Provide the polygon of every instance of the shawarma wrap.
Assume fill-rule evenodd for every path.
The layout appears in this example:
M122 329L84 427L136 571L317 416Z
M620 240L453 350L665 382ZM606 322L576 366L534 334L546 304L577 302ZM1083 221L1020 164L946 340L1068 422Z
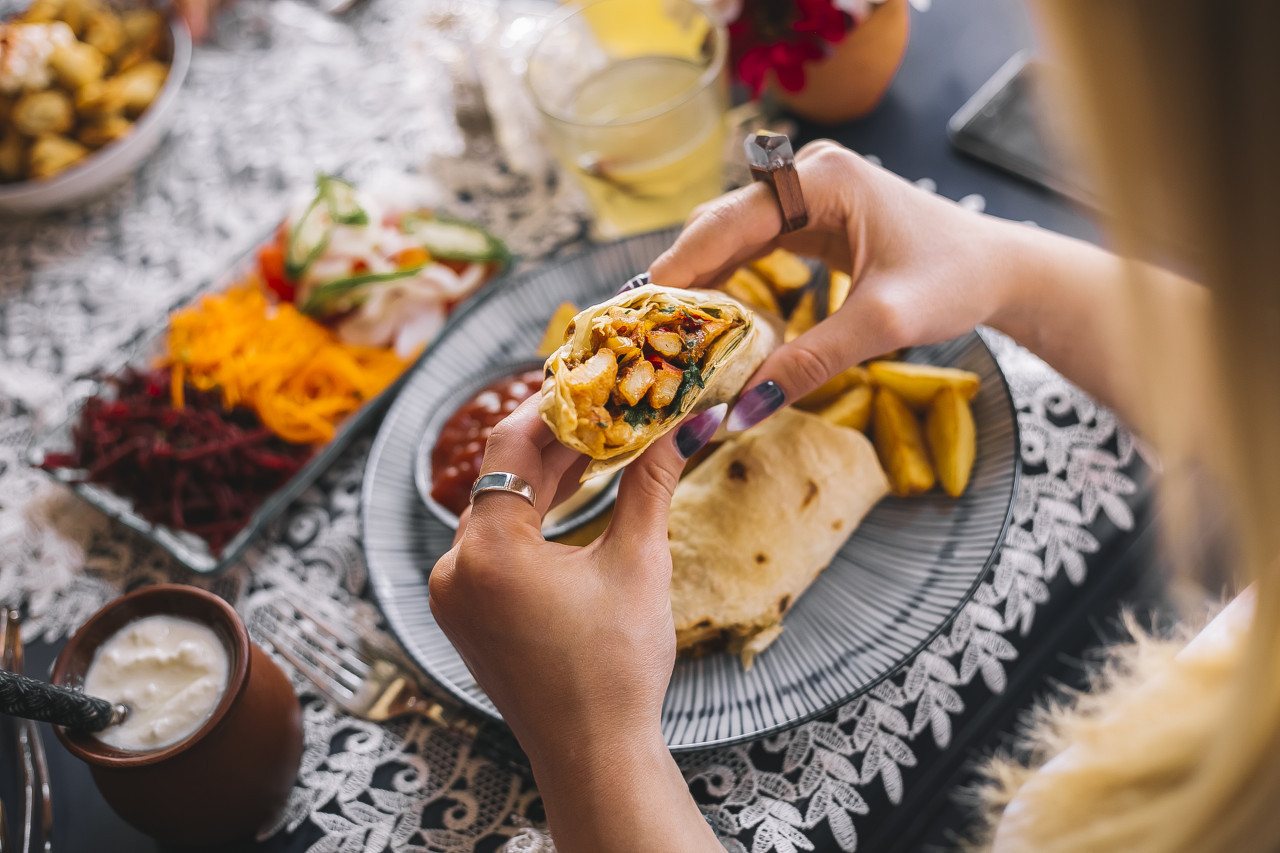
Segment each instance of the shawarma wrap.
M686 415L732 399L780 340L774 326L758 319L742 303L720 292L643 286L579 313L568 326L565 343L546 360L539 412L560 442L593 458L582 480L621 469L677 424Z
M684 654L721 649L740 655L744 668L782 632L782 618L821 571L826 568L868 511L888 492L889 485L871 442L858 431L829 423L816 415L785 408L752 429L728 439L679 483L670 508L669 535L673 564L671 599L678 649Z

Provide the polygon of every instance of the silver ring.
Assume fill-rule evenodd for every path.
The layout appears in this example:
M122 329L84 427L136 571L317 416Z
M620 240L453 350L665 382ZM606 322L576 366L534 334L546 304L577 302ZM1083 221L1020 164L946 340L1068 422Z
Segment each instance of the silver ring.
M514 474L506 472L495 472L480 476L474 483L470 496L470 501L474 502L475 497L482 492L495 491L503 491L519 495L529 502L530 506L536 506L534 487L522 478Z

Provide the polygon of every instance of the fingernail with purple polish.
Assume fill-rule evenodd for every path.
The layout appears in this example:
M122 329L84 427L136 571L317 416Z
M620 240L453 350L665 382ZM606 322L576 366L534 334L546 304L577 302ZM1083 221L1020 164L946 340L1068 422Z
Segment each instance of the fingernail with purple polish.
M758 424L781 407L785 401L785 392L776 382L769 380L754 387L742 395L729 416L726 428L729 432L740 432Z
M727 411L727 403L720 403L693 417L680 427L676 435L676 447L681 456L686 459L690 458L710 440L724 419Z
M635 276L626 282L615 294L615 296L651 283L650 274L646 272Z

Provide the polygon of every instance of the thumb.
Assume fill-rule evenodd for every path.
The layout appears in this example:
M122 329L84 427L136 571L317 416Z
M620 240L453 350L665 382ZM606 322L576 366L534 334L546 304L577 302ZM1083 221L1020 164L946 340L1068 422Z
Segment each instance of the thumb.
M879 295L871 295L855 289L841 309L792 341L781 346L766 359L747 383L724 425L729 432L738 432L752 427L783 406L800 399L840 372L871 357L897 348L905 338L901 323L894 318L897 312Z

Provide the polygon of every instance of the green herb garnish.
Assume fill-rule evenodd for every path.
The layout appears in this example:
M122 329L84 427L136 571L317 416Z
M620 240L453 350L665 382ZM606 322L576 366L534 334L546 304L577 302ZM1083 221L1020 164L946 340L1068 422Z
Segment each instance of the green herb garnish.
M696 362L691 361L684 369L682 381L671 404L679 411L681 403L684 397L695 385L700 388L705 387L701 372Z
M634 430L649 423L656 418L659 411L645 400L642 400L634 406L626 410L623 414L624 419Z

